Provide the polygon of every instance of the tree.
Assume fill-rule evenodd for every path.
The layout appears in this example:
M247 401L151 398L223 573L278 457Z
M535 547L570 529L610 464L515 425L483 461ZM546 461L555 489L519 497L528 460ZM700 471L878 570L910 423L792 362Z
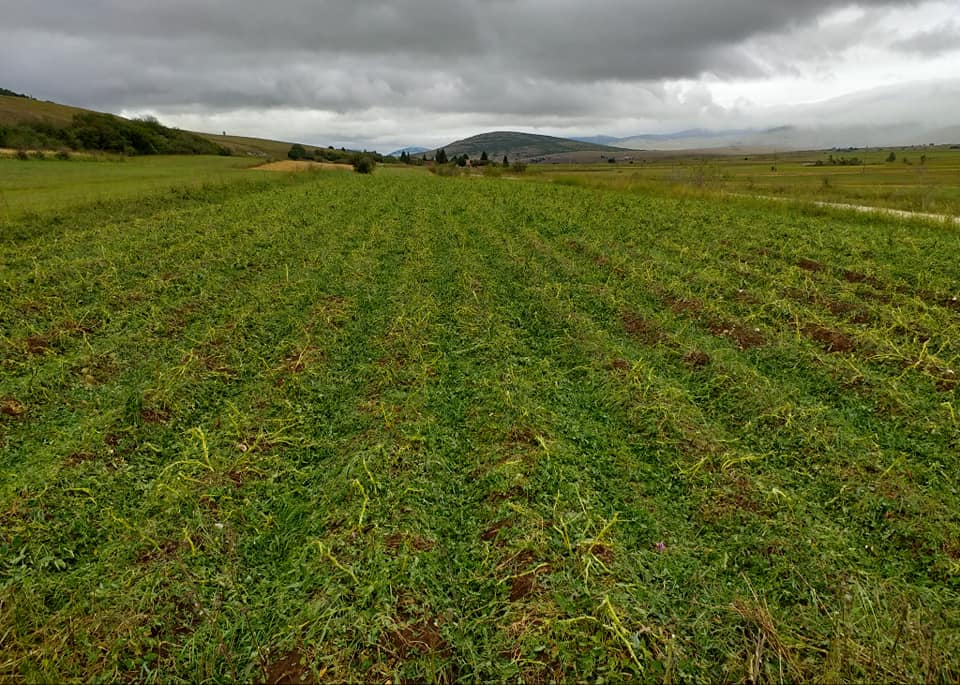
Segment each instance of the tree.
M894 151L891 151L887 157L885 162L892 162L896 161L896 155Z
M361 154L355 155L352 161L352 164L355 171L360 174L371 174L375 170L376 162L372 155L365 152Z
M510 163L507 155L505 154L503 158L502 162L505 167L509 166Z
M305 149L301 144L297 143L298 144L293 144L288 152L288 158L296 161L305 159L307 157L307 153Z
M480 158L480 161L485 162L489 161L488 155L486 151L482 151Z
M441 148L435 155L435 160L437 164L446 164L448 161L447 155L445 149Z

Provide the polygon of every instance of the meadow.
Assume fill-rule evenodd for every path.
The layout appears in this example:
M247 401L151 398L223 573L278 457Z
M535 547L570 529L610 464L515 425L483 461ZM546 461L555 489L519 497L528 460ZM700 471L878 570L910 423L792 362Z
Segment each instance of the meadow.
M121 200L134 200L156 195L159 191L186 192L193 189L231 184L236 181L252 181L246 170L264 160L238 157L186 156L125 157L114 155L93 155L86 153L71 153L72 159L64 161L53 158L53 153L48 153L48 159L30 159L26 161L0 156L0 225L22 219L26 215L65 211Z
M948 145L911 148L800 152L715 156L700 154L633 151L615 156L616 164L558 165L550 164L530 166L531 173L568 183L623 189L645 189L655 192L685 190L778 198L786 200L813 201L882 207L913 212L960 216L960 150ZM888 161L892 152L896 159Z
M287 682L436 680L715 682L857 681L956 682L960 677L960 319L957 228L934 223L643 186L595 187L586 182L436 176L378 170L372 177L332 171L155 190L71 208L21 204L0 229L0 682Z

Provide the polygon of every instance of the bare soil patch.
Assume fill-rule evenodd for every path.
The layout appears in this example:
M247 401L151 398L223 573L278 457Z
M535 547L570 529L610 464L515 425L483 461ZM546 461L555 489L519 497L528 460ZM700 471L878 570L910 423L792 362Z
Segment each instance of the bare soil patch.
M510 601L514 602L522 600L532 594L536 583L534 572L530 572L514 578L511 584L510 597Z
M140 553L137 558L137 562L142 565L150 564L155 562L171 560L176 556L181 547L181 543L178 541L170 540L145 550Z
M0 400L0 415L16 418L22 417L26 412L26 408L22 403L15 399L11 398L7 398Z
M692 299L667 297L666 302L667 306L676 314L680 315L687 314L696 314L702 312L704 308L703 303L696 299Z
M657 325L634 312L626 311L621 316L624 327L628 334L632 337L647 345L654 346L661 343L665 338Z
M161 408L145 408L141 410L140 415L141 420L146 423L157 424L166 423L170 418L170 412Z
M310 670L305 664L306 658L298 651L294 650L286 653L270 663L265 668L267 685L307 685L314 682Z
M416 551L423 552L432 550L435 546L435 542L416 535L400 532L390 534L386 537L384 543L388 550L395 551L401 548L406 544Z
M505 519L496 522L486 529L481 535L481 540L486 541L491 541L497 538L500 532L505 529L514 527L514 523L509 520Z
M846 353L854 351L858 346L855 339L840 331L817 324L808 324L803 328L803 332L809 337L821 344L827 352L836 353Z
M694 350L686 354L683 358L684 364L693 369L699 370L705 368L711 360L708 354L698 350Z
M76 452L68 456L65 462L68 466L78 466L83 463L96 460L97 456L93 453L84 451Z
M401 616L401 621L407 623L386 635L386 648L402 660L406 660L419 655L434 655L442 657L448 656L451 651L450 646L443 637L440 628L439 621L426 616L414 620Z
M812 272L818 272L823 269L823 265L817 261L805 258L798 260L797 265L798 267L804 270Z
M608 564L614 560L615 554L612 548L607 545L600 543L594 543L590 548L590 552L601 561Z
M883 285L880 280L873 276L852 270L845 270L842 275L843 279L847 282L852 283L865 283L877 289L882 289Z
M742 351L761 346L765 344L765 339L759 330L755 328L750 328L741 324L728 322L710 321L707 325L708 330L715 336L728 338L734 341L738 349Z

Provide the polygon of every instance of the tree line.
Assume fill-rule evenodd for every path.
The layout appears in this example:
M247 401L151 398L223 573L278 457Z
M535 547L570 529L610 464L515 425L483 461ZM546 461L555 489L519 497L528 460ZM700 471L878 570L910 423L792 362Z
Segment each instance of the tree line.
M67 126L58 126L45 121L22 122L14 125L0 125L0 147L21 149L65 149L81 151L100 151L131 155L180 154L208 154L231 155L230 149L195 134L164 126L152 117L129 120L107 114L90 112L75 114Z

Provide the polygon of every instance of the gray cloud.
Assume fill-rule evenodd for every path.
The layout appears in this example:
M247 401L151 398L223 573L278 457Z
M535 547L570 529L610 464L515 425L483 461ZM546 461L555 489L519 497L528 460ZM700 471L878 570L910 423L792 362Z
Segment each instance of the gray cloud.
M952 22L929 31L923 31L907 38L894 41L890 46L905 53L914 53L926 56L935 56L954 51L960 51L960 23Z
M823 16L851 4L842 0L674 0L668 4L652 0L287 0L269 3L256 0L98 0L46 0L41 3L8 3L0 30L0 85L72 104L113 111L148 110L181 118L237 112L322 111L341 115L327 120L330 130L377 113L379 125L414 115L416 122L450 122L460 114L475 122L487 121L572 130L584 125L645 125L670 118L680 124L733 119L739 112L717 106L706 89L668 90L663 82L703 78L766 80L799 71L797 64L833 59L846 48L839 32L817 27ZM919 4L892 0L860 0L866 23L890 10ZM928 46L948 36L911 37Z

